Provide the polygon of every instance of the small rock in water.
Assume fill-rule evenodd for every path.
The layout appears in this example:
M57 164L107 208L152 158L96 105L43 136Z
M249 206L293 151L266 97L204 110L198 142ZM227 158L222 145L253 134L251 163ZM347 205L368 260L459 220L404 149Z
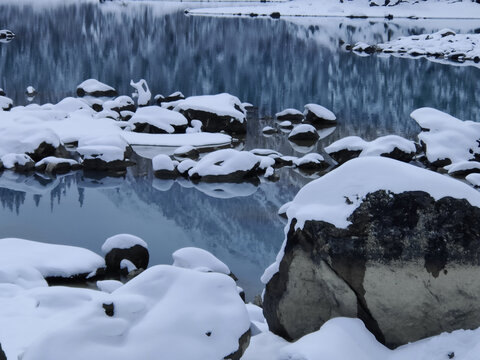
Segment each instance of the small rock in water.
M12 31L8 30L0 30L0 42L3 43L7 43L11 41L15 38L15 34Z
M13 106L13 100L5 96L0 95L0 109L3 111L9 111Z
M300 124L302 125L297 125L290 133L288 137L289 141L303 141L314 142L318 140L319 136L316 130L316 128L311 125L307 124Z
M290 108L282 111L274 115L279 121L288 120L294 122L300 122L304 120L304 114L300 111L296 109L292 109Z
M25 93L28 97L32 97L36 96L38 92L37 91L33 86L28 86Z
M336 124L336 116L331 111L320 105L316 104L306 104L304 113L305 117L305 122L309 123L316 126L332 126Z
M121 263L123 260L127 260L133 264L138 269L145 269L148 267L149 257L148 246L146 242L140 238L136 236L128 234L118 234L107 239L102 246L102 252L105 254L106 270L111 273L118 273L121 268Z
M276 129L270 126L265 126L262 130L263 134L267 134L268 135L273 134L277 132Z
M292 123L291 122L291 121L286 120L281 122L280 121L279 125L281 128L286 129L292 129L293 127Z
M178 173L176 169L178 162L171 159L169 155L163 154L159 154L152 159L152 164L154 173L156 177L163 179L173 179L177 177Z
M0 96L6 96L6 95L5 91L1 88L0 89Z

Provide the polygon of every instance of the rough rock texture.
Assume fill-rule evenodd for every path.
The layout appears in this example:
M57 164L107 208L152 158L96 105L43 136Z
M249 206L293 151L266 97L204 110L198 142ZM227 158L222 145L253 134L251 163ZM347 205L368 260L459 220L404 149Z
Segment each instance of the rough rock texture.
M222 116L214 113L192 109L186 109L179 112L189 120L189 124L193 120L200 120L203 125L202 129L206 132L217 132L224 131L228 133L235 134L242 134L246 133L247 125L246 120L241 122L234 118L230 116Z
M240 360L242 356L248 347L250 343L251 333L250 329L247 331L240 337L239 342L239 347L237 351L224 358L226 360ZM1 360L1 356L0 359Z
M107 268L107 272L112 273L118 273L120 270L120 265L121 261L125 259L130 261L139 269L146 269L148 265L149 259L149 254L148 249L140 245L135 245L131 247L126 249L115 248L108 252L105 256L105 260Z
M1 346L1 343L0 345L0 360L7 360L6 356Z
M363 150L353 150L343 149L338 151L329 153L329 154L338 164L342 164L350 160L359 156L362 151Z
M393 347L447 331L477 328L480 324L480 304L477 297L480 292L480 221L480 209L472 206L467 201L447 197L436 201L426 192L406 192L395 195L382 190L369 194L349 219L352 223L347 229L339 229L331 224L319 221L307 221L302 229L294 229L296 219L292 220L282 261L279 270L267 284L264 299L264 312L271 331L289 340L295 340L306 334L317 330L326 321L335 316L359 317L377 339L388 346Z

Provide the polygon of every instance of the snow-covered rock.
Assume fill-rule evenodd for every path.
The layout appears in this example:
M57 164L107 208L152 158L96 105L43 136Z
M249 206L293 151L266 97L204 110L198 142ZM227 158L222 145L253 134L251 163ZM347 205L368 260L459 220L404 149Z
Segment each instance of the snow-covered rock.
M319 136L317 132L315 127L309 124L302 124L295 126L288 136L289 141L299 141L314 142L318 140Z
M208 154L197 162L194 167L188 171L189 177L193 180L199 180L211 182L238 181L246 180L250 178L254 178L257 174L257 170L260 165L260 159L255 155L246 151L239 151L231 149L223 149Z
M176 157L181 158L186 158L197 159L199 156L199 151L194 147L190 145L186 145L180 147L175 150L173 155Z
M176 178L177 176L176 166L178 165L178 161L172 160L169 155L163 154L159 154L152 159L152 164L154 173L156 177L165 179Z
M164 133L185 132L188 125L187 119L180 113L157 106L145 106L138 109L128 122L131 125L135 132L150 133Z
M0 89L0 96L6 96L6 95L5 91L1 88Z
M476 187L480 187L480 174L476 173L474 173L467 175L465 178L469 183Z
M116 280L100 280L96 282L97 288L101 291L109 293L111 293L116 290L124 284L120 281Z
M293 164L297 167L304 170L315 170L315 171L324 169L328 167L329 166L327 162L325 160L323 156L317 153L309 153L300 158L298 158L293 160Z
M60 158L54 157L46 157L41 160L35 164L35 170L40 172L44 172L50 174L62 174L67 173L72 170L78 169L82 166L75 160L71 159Z
M219 132L223 130L228 133L246 133L246 112L242 105L241 101L236 97L226 93L221 94L213 95L193 96L177 102L174 110L179 112L185 116L189 121L194 120L200 120L203 125L203 130L207 132Z
M26 89L25 93L28 97L32 97L36 96L38 92L37 91L33 86L28 86Z
M148 105L150 101L152 96L147 83L145 79L141 79L137 82L133 82L135 81L131 80L130 84L136 91L137 99L137 103L139 107L146 106Z
M86 96L97 97L113 97L118 95L117 91L112 87L99 81L95 79L88 79L83 82L77 86L76 91L77 96L82 97Z
M83 165L85 170L117 172L124 172L128 166L134 165L132 164L134 163L124 158L124 149L110 145L89 145L76 148L83 160Z
M423 130L418 136L420 142L425 152L428 163L432 166L437 168L463 161L477 160L480 159L480 147L477 140L480 139L480 124L472 121L462 121L454 117L435 109L429 108L421 108L412 112L411 116L419 125Z
M325 150L334 160L341 164L356 157L373 156L378 156L387 157L406 162L410 162L416 153L417 149L415 143L402 137L395 135L387 135L368 142L357 136L351 136L340 139L326 147Z
M310 123L310 124L323 127L324 126L332 126L336 124L336 116L329 110L321 105L315 104L310 103L305 105L305 109L304 114L305 118L305 122Z
M459 177L464 177L470 174L475 173L480 173L480 162L476 161L462 161L451 165L445 166L445 169L448 170L448 174L452 176Z
M149 258L148 245L144 240L136 236L128 234L118 234L107 239L102 246L102 252L105 256L106 270L111 273L118 273L122 268L121 264L123 260L127 260L134 265L135 268L140 269L146 269L148 266Z
M165 97L161 95L156 95L154 98L155 101L157 105L162 105L162 103L166 103L177 102L177 101L185 99L185 96L179 91L177 91Z
M174 252L172 255L174 261L173 266L190 269L203 272L216 272L221 273L227 275L231 274L229 267L209 252L205 250L199 248L193 247L188 247L186 248L182 248Z
M262 129L262 133L268 135L269 135L273 134L277 132L276 129L270 126L266 126Z
M11 153L4 155L0 158L0 162L1 162L4 168L13 170L19 172L28 172L33 170L35 166L35 162L31 158L31 157L25 154L20 154Z
M293 128L293 126L292 122L288 120L284 120L279 123L279 127L283 129L287 129L289 130Z
M298 110L289 108L275 114L276 119L280 121L288 120L294 122L299 122L303 121L304 117L304 113Z
M177 169L178 173L182 175L183 176L188 176L188 171L192 168L197 164L197 162L191 159L185 159L178 164Z
M13 106L13 100L5 96L0 95L0 109L3 111L9 111Z
M12 31L4 29L0 30L0 43L7 43L11 41L15 38L15 33L12 32Z
M121 115L122 115L122 112L135 112L135 108L136 109L134 100L131 97L123 95L119 96L112 100L108 100L104 102L103 101L102 107L104 111L114 111Z

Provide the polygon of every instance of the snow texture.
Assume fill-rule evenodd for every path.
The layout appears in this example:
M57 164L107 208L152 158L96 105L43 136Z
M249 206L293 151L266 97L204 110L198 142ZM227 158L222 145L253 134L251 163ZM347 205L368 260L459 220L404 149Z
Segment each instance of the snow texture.
M224 274L229 275L231 272L227 265L226 265L208 251L199 248L193 247L187 247L175 251L172 255L174 261L173 266L204 272L216 272Z
M152 95L149 89L147 82L143 79L142 79L135 83L132 79L130 85L135 89L138 96L137 98L137 102L138 106L147 106L150 101Z
M77 86L77 90L79 89L83 89L87 94L91 94L97 92L102 92L115 91L115 89L114 88L95 79L87 79Z
M361 151L359 157L368 156L379 156L382 154L387 154L392 152L396 148L407 153L416 153L416 148L415 143L402 137L395 135L385 135L369 142L366 141L357 136L351 136L343 138L326 147L325 150L328 154L343 150L357 151Z
M128 234L118 234L113 236L106 239L101 248L103 254L107 254L114 249L127 249L132 247L136 245L140 245L146 249L148 249L147 243L142 239L136 236Z
M189 170L189 177L195 174L201 177L208 176L213 176L228 175L240 171L250 171L260 164L260 161L258 157L251 153L246 151L239 151L232 149L223 149L207 154L200 160L197 163L194 167Z

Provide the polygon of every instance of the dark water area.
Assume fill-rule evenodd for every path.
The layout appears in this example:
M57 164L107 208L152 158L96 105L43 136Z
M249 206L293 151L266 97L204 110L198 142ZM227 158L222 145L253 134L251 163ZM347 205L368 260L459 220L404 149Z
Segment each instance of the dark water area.
M43 7L28 5L0 5L0 27L14 31L17 37L8 44L0 43L0 85L17 105L26 105L25 88L31 84L39 91L34 103L56 102L67 96L73 96L76 86L87 78L96 78L116 88L120 94L131 94L130 80L146 79L153 94L167 95L180 89L186 96L229 92L256 106L257 110L249 115L248 131L243 148L250 149L264 147L294 155L315 151L344 136L357 135L369 139L393 133L414 139L420 128L408 117L412 110L424 106L435 107L462 119L480 121L476 96L480 91L479 68L468 66L451 66L422 59L414 60L375 56L362 57L343 50L338 43L360 41L379 42L405 35L438 30L447 26L457 30L452 24L417 22L396 23L359 20L318 19L303 23L268 19L188 17L181 10L164 12L161 5L136 4L125 7L92 4ZM45 178L39 175L27 177L8 172L0 173L0 237L18 237L55 243L82 246L98 252L104 239L117 233L128 232L144 238L150 246L152 264L171 263L171 252L185 246L198 246L210 251L230 266L251 298L263 290L258 277L273 260L284 238L283 223L277 214L278 207L292 198L311 178L291 170L281 171L279 183L263 182L258 186L247 184L193 184L186 181L163 181L153 178L146 164L130 170L126 178L88 179L81 172L55 178ZM334 111L339 121L337 128L312 148L300 148L287 142L284 132L267 138L261 135L262 126L275 124L269 117L289 106L300 109L308 102L318 103ZM475 31L473 25L462 25L464 32Z

